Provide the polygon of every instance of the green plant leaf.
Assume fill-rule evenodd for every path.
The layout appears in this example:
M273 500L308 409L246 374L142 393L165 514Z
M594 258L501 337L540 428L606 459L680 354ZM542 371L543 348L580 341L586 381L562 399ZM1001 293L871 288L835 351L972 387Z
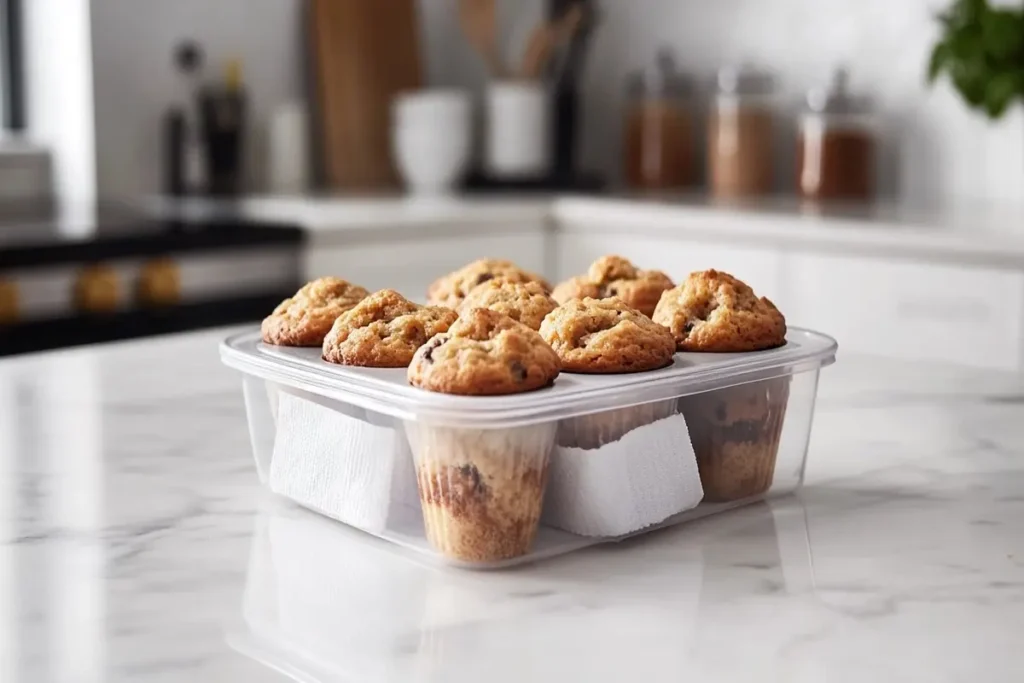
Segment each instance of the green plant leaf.
M938 15L942 35L930 54L927 77L932 84L943 73L947 74L955 88L970 107L982 110L991 117L998 118L1018 99L1024 101L1024 7L1005 7L993 8L989 0L955 0L945 13Z
M980 23L983 46L989 56L998 61L1011 59L1024 48L1024 25L1020 20L1019 13L1006 9L988 11L980 17Z
M985 100L986 93L987 77L983 66L975 62L956 63L951 70L951 78L956 88L964 99L973 107L981 107Z
M951 54L948 47L945 43L941 42L936 44L932 51L929 62L927 79L929 83L934 83L950 59Z
M985 88L984 107L987 114L994 119L998 119L1004 114L1015 98L1022 95L1022 85L1024 85L1024 74L1007 72L998 74L989 80Z

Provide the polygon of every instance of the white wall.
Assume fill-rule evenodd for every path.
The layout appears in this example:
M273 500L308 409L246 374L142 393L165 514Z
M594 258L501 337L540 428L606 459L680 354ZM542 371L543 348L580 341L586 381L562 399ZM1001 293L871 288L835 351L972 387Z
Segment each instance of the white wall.
M619 167L622 85L627 71L648 61L659 44L674 46L682 64L707 81L720 63L747 58L769 63L782 74L791 104L837 62L850 64L856 84L874 91L885 121L886 162L882 189L914 200L977 199L1024 202L1024 115L1018 110L996 126L967 111L945 84L930 92L923 84L924 63L935 31L933 16L946 0L601 0L603 24L595 38L585 82L584 161L616 175ZM243 57L258 130L271 105L302 93L300 0L92 0L99 185L104 194L139 194L159 188L159 119L176 83L169 62L171 49L180 38L192 36L206 45L215 63L234 53ZM480 86L484 77L478 61L460 37L452 0L420 0L428 78L433 84ZM538 12L542 0L501 0L501 13L510 42L516 43ZM790 188L791 146L787 144L779 164Z
M26 78L27 135L32 142L45 147L52 153L54 190L71 206L90 205L95 200L97 188L94 159L95 151L95 133L93 117L93 75L90 57L89 0L32 0L24 4L24 35Z
M207 66L219 75L226 59L237 57L243 61L244 76L250 95L252 122L249 166L254 177L261 174L260 144L262 137L258 134L272 106L304 92L302 80L299 0L91 0L96 107L97 175L101 193L106 196L135 196L156 192L161 186L161 118L181 87L171 59L174 47L187 37L196 40L206 48Z

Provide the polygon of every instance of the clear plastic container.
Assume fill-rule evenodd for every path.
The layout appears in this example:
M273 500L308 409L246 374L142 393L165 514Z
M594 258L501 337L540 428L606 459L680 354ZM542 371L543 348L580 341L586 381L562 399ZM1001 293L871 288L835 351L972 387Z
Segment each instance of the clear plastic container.
M623 375L561 374L551 387L527 394L491 397L453 396L422 391L407 384L406 370L345 367L320 361L319 350L265 346L256 331L230 336L221 346L222 361L244 373L243 387L254 454L260 479L274 492L336 520L461 567L496 568L557 555L600 542L612 541L796 490L802 484L819 370L835 360L836 341L819 333L791 328L784 347L760 352L732 354L677 353L671 366L657 371Z

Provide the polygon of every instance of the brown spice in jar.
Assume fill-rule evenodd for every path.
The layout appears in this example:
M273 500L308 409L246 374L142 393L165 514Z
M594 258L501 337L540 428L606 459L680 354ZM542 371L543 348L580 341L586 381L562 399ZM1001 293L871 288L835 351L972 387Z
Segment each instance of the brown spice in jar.
M708 150L709 176L712 193L717 198L737 198L763 195L771 192L773 184L773 115L766 109L741 106L719 106L714 109L710 119Z
M693 128L689 113L677 103L663 100L651 100L631 104L626 117L624 170L625 180L629 188L644 190L661 190L687 187L695 183L695 174Z
M872 196L874 188L874 169L875 147L874 140L869 131L850 129L810 129L805 128L798 137L797 156L797 182L802 198L816 200L867 200Z

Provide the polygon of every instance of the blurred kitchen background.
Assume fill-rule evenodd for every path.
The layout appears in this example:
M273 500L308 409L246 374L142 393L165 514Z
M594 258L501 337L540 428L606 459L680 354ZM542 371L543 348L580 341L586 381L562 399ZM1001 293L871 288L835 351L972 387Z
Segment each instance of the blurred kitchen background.
M1024 26L1021 3L968 0L374 0L1 0L5 138L0 143L0 355L259 319L303 280L331 273L372 288L388 286L419 299L430 280L479 256L509 257L556 280L578 273L602 253L617 253L681 279L692 270L714 267L732 272L778 303L792 324L829 330L847 350L1018 370L1024 358Z

